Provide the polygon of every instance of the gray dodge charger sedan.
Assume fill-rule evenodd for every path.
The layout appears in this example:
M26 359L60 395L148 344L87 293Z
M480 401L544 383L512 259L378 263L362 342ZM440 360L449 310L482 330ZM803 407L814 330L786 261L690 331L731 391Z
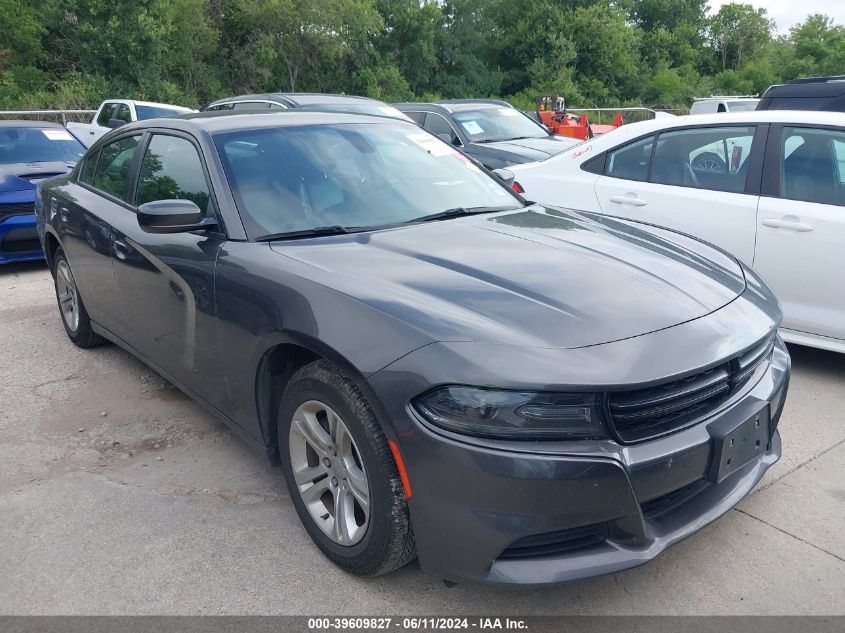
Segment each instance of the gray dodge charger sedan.
M778 302L755 274L721 250L668 230L526 202L449 145L409 123L364 115L292 112L257 114L204 113L126 125L97 141L71 174L40 184L36 203L39 233L52 271L62 321L70 339L84 349L109 340L129 350L202 404L284 470L293 505L318 548L340 567L362 576L390 572L417 557L423 569L446 580L543 585L639 566L724 513L750 491L782 452L777 427L787 388L791 361L776 332L780 317Z

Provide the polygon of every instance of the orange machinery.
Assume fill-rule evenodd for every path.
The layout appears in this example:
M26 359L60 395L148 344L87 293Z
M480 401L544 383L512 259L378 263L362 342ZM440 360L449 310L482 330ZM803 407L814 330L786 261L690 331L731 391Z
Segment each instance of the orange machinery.
M615 129L623 124L622 114L615 114L613 125L590 124L586 114L577 115L566 110L564 97L543 95L535 98L536 114L539 120L551 130L553 134L583 140L588 139Z

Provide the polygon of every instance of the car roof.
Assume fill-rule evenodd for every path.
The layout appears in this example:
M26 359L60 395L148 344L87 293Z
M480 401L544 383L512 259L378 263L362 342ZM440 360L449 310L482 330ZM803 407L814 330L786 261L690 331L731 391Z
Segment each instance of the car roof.
M62 128L63 126L57 123L53 122L37 120L0 120L0 128Z
M344 103L365 101L379 103L379 101L366 97L351 95L346 95L315 93L280 93L265 93L242 95L222 98L209 103L206 107L227 103L247 101L273 101L288 106L306 105L332 103Z
M508 102L489 99L448 99L431 102L413 102L395 103L391 105L402 111L406 110L415 111L425 110L443 113L448 113L460 111L494 108L512 107Z
M623 132L630 136L637 136L664 129L678 127L744 123L750 124L765 123L810 124L841 126L845 126L845 113L791 110L766 110L729 113L718 113L680 116L666 116L625 125L597 138L610 138L617 139L621 136L616 132Z
M836 97L845 94L845 77L841 76L834 77L819 77L793 80L785 84L779 84L768 87L762 98L781 97L792 97L817 98Z
M393 117L384 117L340 112L291 109L289 110L243 111L207 111L182 115L175 117L158 118L135 122L120 127L121 130L156 128L167 128L197 133L203 131L213 134L221 132L238 131L267 128L312 125L335 125L356 123L377 124L398 124L416 127L414 123Z

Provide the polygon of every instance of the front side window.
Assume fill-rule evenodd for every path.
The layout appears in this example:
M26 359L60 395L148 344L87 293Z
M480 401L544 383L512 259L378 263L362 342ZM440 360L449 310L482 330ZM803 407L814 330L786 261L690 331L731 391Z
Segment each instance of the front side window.
M181 199L194 201L206 217L210 211L210 195L201 160L194 145L184 138L164 135L154 135L151 140L143 157L139 174L136 198L136 205L162 200Z
M617 178L638 181L646 181L648 173L654 139L653 137L647 137L618 149L609 153L606 165L606 175Z
M547 138L550 133L538 123L514 108L504 106L454 112L453 118L473 143L480 143L513 140L531 138Z
M333 225L360 229L416 221L425 216L453 209L517 208L522 205L509 191L448 144L409 124L397 123L347 123L349 124L292 126L218 133L214 139L238 207L249 232L255 236L304 230Z
M784 127L782 133L781 191L781 198L826 204L845 205L845 132L810 128Z
M650 182L668 185L698 188L737 193L745 192L750 155L755 127L700 128L661 133L653 154Z
M452 127L449 123L442 115L434 113L427 113L425 119L424 128L444 141L456 145L461 143Z
M97 119L97 124L102 127L107 127L110 120L113 118L113 114L118 104L114 103L107 103L103 105L103 106Z
M128 104L120 104L117 109L112 118L128 123L132 123L131 117L131 113Z
M130 166L140 139L140 135L122 138L106 145L101 149L95 170L92 183L95 188L122 200L126 200L127 188L129 180Z

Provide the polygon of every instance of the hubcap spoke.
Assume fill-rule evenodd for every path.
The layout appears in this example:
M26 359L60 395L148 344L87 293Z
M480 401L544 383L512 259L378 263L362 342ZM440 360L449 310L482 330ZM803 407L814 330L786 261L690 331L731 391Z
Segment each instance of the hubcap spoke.
M328 537L336 543L346 546L356 545L363 538L368 526L370 511L370 494L367 476L360 462L359 452L353 438L344 422L329 406L317 401L309 401L300 405L294 413L289 434L289 449L293 476L302 499L312 519Z
M294 475L296 483L301 486L306 484L313 483L319 478L328 476L328 471L322 464L318 466L304 466L294 470Z

